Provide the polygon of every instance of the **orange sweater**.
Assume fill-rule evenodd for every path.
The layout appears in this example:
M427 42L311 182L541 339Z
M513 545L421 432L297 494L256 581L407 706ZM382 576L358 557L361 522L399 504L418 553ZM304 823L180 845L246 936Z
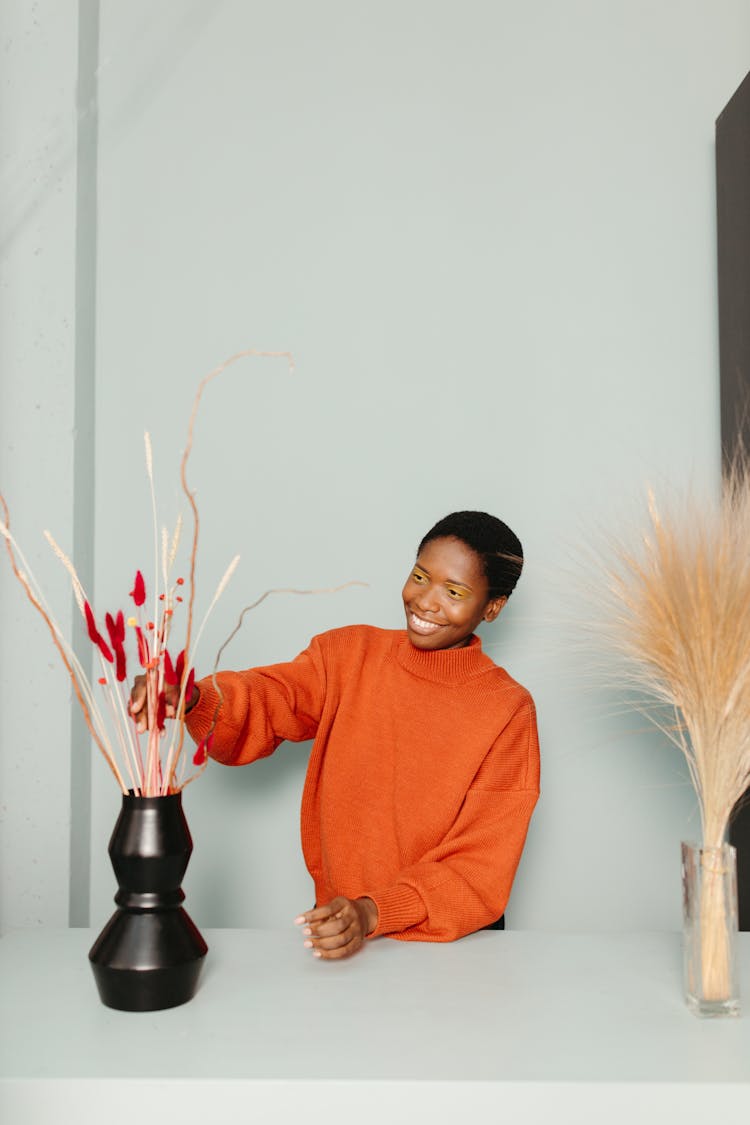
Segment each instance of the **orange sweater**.
M238 766L268 755L282 742L314 739L302 798L301 827L303 855L315 885L315 900L322 905L337 895L373 898L380 920L373 935L384 934L408 940L449 941L486 926L504 912L539 791L539 756L534 704L528 692L483 654L479 637L461 649L428 651L412 647L405 632L356 625L318 635L293 662L217 675L223 698L211 752L213 759ZM186 722L196 742L207 735L219 699L210 677L200 682L200 697Z

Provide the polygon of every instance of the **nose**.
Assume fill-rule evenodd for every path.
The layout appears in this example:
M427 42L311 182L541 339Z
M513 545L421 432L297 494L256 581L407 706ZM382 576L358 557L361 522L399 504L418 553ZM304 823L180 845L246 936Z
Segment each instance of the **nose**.
M420 590L415 602L417 610L424 613L435 613L439 608L439 603L436 593L429 587Z

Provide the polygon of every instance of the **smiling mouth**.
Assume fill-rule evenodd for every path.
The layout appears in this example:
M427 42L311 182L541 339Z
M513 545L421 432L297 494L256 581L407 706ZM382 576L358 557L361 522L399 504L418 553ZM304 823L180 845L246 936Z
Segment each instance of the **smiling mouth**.
M410 627L413 631L422 635L431 635L443 627L436 623L427 621L418 616L414 612L409 612L408 618Z

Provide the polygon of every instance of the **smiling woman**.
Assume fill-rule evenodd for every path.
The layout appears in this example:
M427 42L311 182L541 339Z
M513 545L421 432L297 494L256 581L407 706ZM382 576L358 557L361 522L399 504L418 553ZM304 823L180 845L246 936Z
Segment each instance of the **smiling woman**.
M409 639L418 648L445 649L465 646L481 621L492 622L497 618L516 584L523 565L521 542L503 522L485 513L459 512L446 517L433 527L422 540L415 566L402 591Z
M315 889L315 907L298 916L306 947L319 958L336 959L354 954L368 938L383 935L403 940L450 941L492 924L504 913L539 790L539 758L535 709L529 693L483 653L476 626L496 619L518 581L524 559L520 542L503 522L484 513L460 512L442 519L424 538L402 593L407 630L387 630L357 625L320 634L291 662L208 677L196 685L187 707L187 726L192 738L209 746L210 756L227 765L242 765L271 754L282 741L313 741L302 801L301 819L302 849ZM132 710L138 715L144 704L134 691Z

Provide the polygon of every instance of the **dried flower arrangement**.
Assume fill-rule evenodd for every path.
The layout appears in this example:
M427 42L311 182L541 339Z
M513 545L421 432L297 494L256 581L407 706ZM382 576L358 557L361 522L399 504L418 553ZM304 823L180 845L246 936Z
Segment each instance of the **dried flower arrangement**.
M177 793L205 769L211 735L198 746L191 759L194 770L190 774L185 752L183 704L193 691L195 652L205 625L236 568L240 556L233 558L219 583L201 623L194 636L195 572L200 520L194 495L187 485L186 468L192 446L194 425L204 388L234 362L246 356L285 357L293 370L292 356L287 352L270 352L247 349L229 358L202 380L195 395L180 472L181 484L193 514L193 531L187 580L173 576L181 535L182 519L178 518L173 534L158 529L150 435L145 435L146 466L152 503L154 546L154 570L151 613L147 611L147 589L141 570L137 570L131 595L135 612L127 617L122 609L112 613L96 616L73 565L47 530L44 535L68 572L76 600L99 664L98 686L103 689L104 707L71 642L64 636L10 529L9 511L4 497L0 494L3 517L0 530L5 539L13 573L23 587L29 600L45 621L70 680L90 732L123 792L145 797ZM147 690L148 730L141 736L129 711L127 679L129 668L127 649L129 635ZM175 618L183 609L185 613L184 641L176 656L172 641ZM174 718L167 713L165 686L179 687L179 703ZM267 591L254 605L273 591Z
M609 648L622 658L620 685L632 690L638 706L680 750L687 764L700 809L702 853L725 846L731 814L750 786L750 463L741 455L727 474L715 502L700 504L692 497L682 498L663 511L649 492L647 524L634 548L621 538L610 539L597 565L603 576L596 629ZM704 862L699 925L701 991L708 1000L721 1000L730 991L731 954L725 917L732 904L725 902L725 872Z

